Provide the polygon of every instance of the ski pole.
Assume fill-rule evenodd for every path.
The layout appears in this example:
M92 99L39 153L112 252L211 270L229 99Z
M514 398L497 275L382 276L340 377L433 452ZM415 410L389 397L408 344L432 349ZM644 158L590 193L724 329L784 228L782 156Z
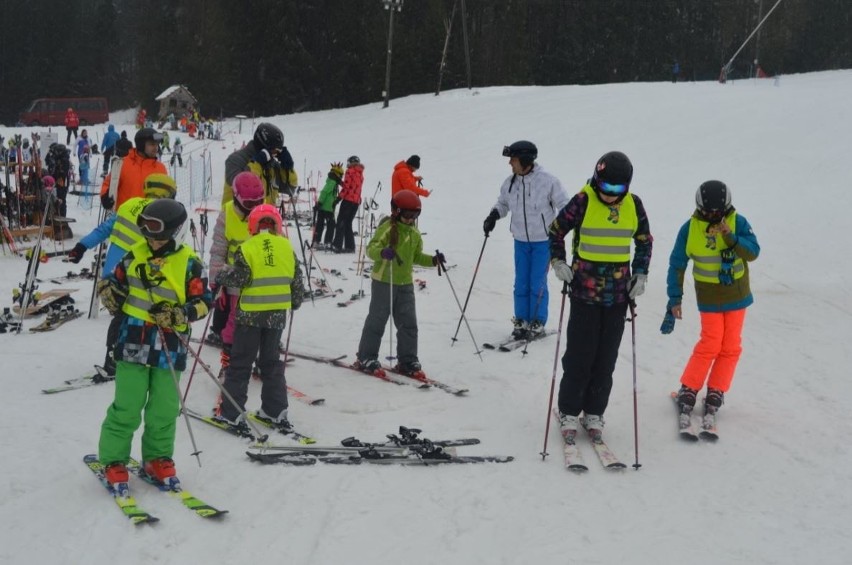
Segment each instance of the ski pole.
M315 307L315 300L310 278L310 263L308 263L305 252L303 239L298 221L298 218L295 200L291 195L290 201L292 206L295 225L303 258L303 262L306 266L306 276L308 288L309 289L312 303Z
M19 324L16 333L20 334L30 301L33 298L35 281L39 263L41 259L41 247L45 229L47 218L50 208L54 190L52 186L49 187L45 186L44 189L46 193L46 202L35 246L31 249L32 253L29 259L25 284L21 297L21 310Z
M196 352L199 357L213 316L213 309L211 309L208 315L198 348ZM198 362L196 357L195 359L188 379L187 385L184 391L183 397L184 403L188 396L188 392L191 385ZM214 305L223 291L220 286L220 288L214 298Z
M394 315L393 302L393 259L389 260L389 273L390 277L389 286L389 354L385 359L389 361L395 360L393 344Z
M459 325L463 319L475 348L475 352L483 362L481 351L476 341L464 311L450 278L445 265L440 260L437 264L438 270L438 275L442 277L442 271L446 275L446 279L456 302L461 311L461 317ZM440 251L436 249L436 255L440 255Z
M462 321L468 322L465 318L465 314L476 278L484 252L485 247L489 238L489 234L486 232L480 253L473 274L463 307L461 307L461 315L456 328L454 335L451 339L451 346L453 346L457 340L457 336L459 332ZM479 354L478 348L477 346L477 353Z
M550 421L553 399L555 388L555 382L559 358L559 350L561 343L561 339L566 299L568 292L568 282L563 282L561 305L560 309L559 326L557 334L557 341L554 358L552 376L547 413L544 441L543 448L541 454L543 462L549 454L547 451L547 444L549 435Z
M632 341L632 359L633 381L633 401L634 423L634 435L635 457L635 462L632 466L636 471L642 466L639 462L638 427L638 411L637 388L637 369L636 346L636 327L635 320L636 316L635 309L635 301L631 300L629 303Z

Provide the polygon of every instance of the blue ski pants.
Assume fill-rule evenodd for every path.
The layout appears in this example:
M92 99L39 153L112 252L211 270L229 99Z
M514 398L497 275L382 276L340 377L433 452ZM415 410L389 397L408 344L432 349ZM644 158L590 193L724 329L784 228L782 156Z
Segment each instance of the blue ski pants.
M547 285L547 275L550 258L549 241L533 242L524 242L515 240L514 245L515 276L514 285L514 318L528 322L538 321L545 325L547 320L549 296Z

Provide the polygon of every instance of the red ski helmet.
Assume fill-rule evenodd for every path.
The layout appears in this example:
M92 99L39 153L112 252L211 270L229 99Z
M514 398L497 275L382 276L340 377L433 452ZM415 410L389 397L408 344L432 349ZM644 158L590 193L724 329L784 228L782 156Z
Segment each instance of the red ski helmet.
M421 211L421 200L417 194L409 190L402 190L392 197L392 214L394 217L398 216L403 212L409 212L408 217L418 217Z
M271 222L274 226L274 234L282 234L282 218L277 208L270 204L261 204L252 209L248 217L249 231L252 235L256 235L262 229L268 229L266 225Z

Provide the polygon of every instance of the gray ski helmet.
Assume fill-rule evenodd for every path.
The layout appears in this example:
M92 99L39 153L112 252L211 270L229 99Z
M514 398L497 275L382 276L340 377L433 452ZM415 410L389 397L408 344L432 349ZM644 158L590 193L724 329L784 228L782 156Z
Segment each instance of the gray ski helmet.
M262 122L256 129L253 139L256 150L265 149L269 151L277 149L283 149L284 145L284 133L276 126L267 122Z
M348 157L347 164L349 165L353 165L360 164L361 162L359 157L355 155Z
M522 166L527 167L533 164L533 163L537 158L538 154L536 145L529 141L521 140L515 142L508 146L504 146L502 154L505 157L518 157Z
M732 207L731 202L731 195L730 191L724 182L716 180L710 180L701 184L696 193L696 206L701 215L709 221L714 220L718 221L728 213Z
M134 141L137 152L143 153L145 148L145 143L148 141L153 141L159 143L163 138L162 134L161 134L152 128L141 128L135 135Z
M156 199L147 204L137 218L137 225L144 237L156 240L166 240L174 238L188 217L185 207L179 201L170 199Z

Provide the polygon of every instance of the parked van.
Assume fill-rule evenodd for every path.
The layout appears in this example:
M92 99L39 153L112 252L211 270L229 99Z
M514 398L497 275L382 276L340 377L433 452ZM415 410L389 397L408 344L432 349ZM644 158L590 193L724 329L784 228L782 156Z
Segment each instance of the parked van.
M105 123L109 121L109 112L106 98L96 98L43 98L34 100L25 111L20 114L19 122L25 126L64 126L65 115L68 108L73 108L79 116L80 126L84 126L94 124Z

